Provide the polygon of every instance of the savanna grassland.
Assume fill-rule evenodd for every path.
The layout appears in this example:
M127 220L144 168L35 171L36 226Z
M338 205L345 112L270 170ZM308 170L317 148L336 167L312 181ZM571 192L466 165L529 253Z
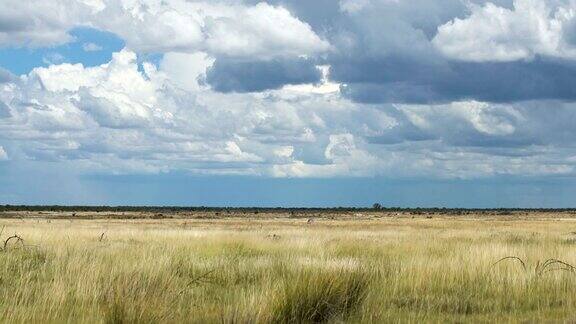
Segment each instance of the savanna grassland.
M391 213L367 213L332 216L323 214L301 218L278 214L254 215L178 215L174 217L136 219L120 213L105 215L42 213L5 214L0 224L3 229L0 238L0 320L4 322L79 323L273 323L328 322L370 323L381 322L471 322L576 321L576 273L571 265L576 265L576 218L566 214L540 213L506 215L426 216Z

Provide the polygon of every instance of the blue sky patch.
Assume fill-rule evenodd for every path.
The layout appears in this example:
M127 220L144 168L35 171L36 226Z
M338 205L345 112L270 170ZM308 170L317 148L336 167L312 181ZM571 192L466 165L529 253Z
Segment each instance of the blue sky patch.
M33 68L41 66L47 66L52 64L69 63L75 64L80 63L87 67L100 65L109 62L113 53L122 49L125 45L125 42L112 33L106 32L91 28L75 28L70 33L75 39L71 42L60 46L43 48L4 48L0 49L0 66L17 75L26 74L30 72Z

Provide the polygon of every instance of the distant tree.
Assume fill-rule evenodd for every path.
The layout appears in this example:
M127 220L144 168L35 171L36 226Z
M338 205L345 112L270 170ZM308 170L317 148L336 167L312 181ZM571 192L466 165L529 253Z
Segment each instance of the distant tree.
M372 206L373 209L376 210L381 210L383 208L381 204L379 203L374 203Z

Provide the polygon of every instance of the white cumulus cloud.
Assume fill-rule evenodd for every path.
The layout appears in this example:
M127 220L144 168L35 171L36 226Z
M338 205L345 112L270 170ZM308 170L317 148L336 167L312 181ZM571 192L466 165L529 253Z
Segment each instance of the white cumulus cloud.
M221 55L235 57L268 59L273 57L310 55L327 51L330 47L329 43L318 36L307 23L300 20L283 7L271 5L264 2L252 5L224 1L146 0L129 1L123 0L77 0L31 1L5 0L0 3L0 46L29 46L34 47L59 45L73 40L69 33L72 28L86 26L96 28L114 33L126 41L128 47L138 52L173 52L192 53L204 51L212 55ZM99 45L88 43L82 47L87 51L100 50Z
M576 58L576 48L566 40L566 34L572 32L569 28L573 25L576 9L573 2L534 0L514 0L512 9L502 7L489 2L483 5L471 5L471 15L462 19L458 18L438 27L438 32L432 43L444 54L453 59L478 62L489 61L502 61L528 60L537 55Z

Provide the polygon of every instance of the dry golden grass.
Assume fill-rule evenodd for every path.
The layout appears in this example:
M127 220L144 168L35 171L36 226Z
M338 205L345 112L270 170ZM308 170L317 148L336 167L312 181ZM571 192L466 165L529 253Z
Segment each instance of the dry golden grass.
M576 274L569 266L556 262L544 266L546 260L553 259L576 265L576 220L528 215L520 218L453 217L409 218L318 219L308 225L306 219L272 218L257 218L134 220L104 220L4 219L0 223L4 228L1 239L17 234L24 239L24 246L13 239L0 254L0 319L4 322L29 322L56 323L66 322L147 323L166 322L213 323L376 322L513 321L572 321L576 310ZM499 260L510 255L520 258L526 268L516 259Z

